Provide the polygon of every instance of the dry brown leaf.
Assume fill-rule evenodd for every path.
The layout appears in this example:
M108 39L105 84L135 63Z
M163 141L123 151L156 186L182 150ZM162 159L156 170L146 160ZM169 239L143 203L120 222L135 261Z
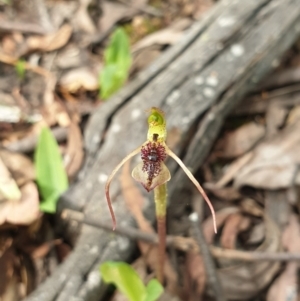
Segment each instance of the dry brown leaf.
M48 126L52 126L57 124L61 126L62 127L67 127L71 124L71 120L68 113L62 103L58 102L59 101L54 101L54 102L50 104L45 107L44 117L44 121L40 122L43 127L45 121ZM38 132L41 129L39 128Z
M224 140L222 138L221 144L223 145L222 150L220 153L220 157L231 158L237 157L242 155L248 151L260 140L264 137L266 131L264 126L261 125L254 122L249 123L245 124L234 131L230 132L225 135Z
M69 177L72 177L76 175L80 168L84 157L82 135L79 126L76 122L72 121L69 127L68 132L68 141L64 159L67 173Z
M205 289L206 283L206 276L205 267L203 261L203 259L200 253L190 252L189 251L186 255L186 264L185 264L188 275L189 289L188 293L189 295L189 300L201 300L201 298Z
M26 183L26 182L35 180L35 170L32 161L27 157L19 153L12 152L5 150L0 150L0 158L4 161L6 166L12 175L18 186L21 186Z
M31 257L35 259L36 258L42 258L46 256L55 246L62 243L62 241L61 239L58 239L54 240L48 241L39 246L34 248L30 253Z
M260 290L264 289L272 280L280 268L280 262L265 262L249 263L239 262L232 260L223 260L219 260L220 267L217 272L224 291L225 297L231 300L244 300L252 298L258 294ZM280 233L277 226L271 219L266 216L265 218L266 232L265 239L261 245L255 250L261 252L276 252L280 250L281 243L280 242Z
M40 216L39 205L39 200L38 191L36 185L32 182L27 182L21 189L21 199L15 199L10 201L2 202L0 208L0 225L7 222L14 224L26 225L30 224L34 221Z
M234 185L237 187L247 185L259 188L268 189L277 189L290 187L295 183L300 184L300 174L295 179L295 173L300 162L300 137L299 133L300 129L300 121L298 121L293 124L288 126L274 137L265 141L258 146L256 148L253 152L253 156L235 175Z
M236 214L231 214L226 220L223 228L220 240L222 248L233 249L237 248L236 247L236 243L237 237L240 231L243 231L247 229L250 225L250 219L246 217L239 213L234 213Z
M69 24L65 24L56 32L55 33L44 36L32 36L27 39L27 46L29 51L37 50L44 51L48 52L56 50L66 45L70 38L72 33L72 28Z
M1 40L2 44L1 46L2 50L5 54L11 55L11 54L15 53L15 52L17 45L17 44L13 36L9 35L4 35Z
M232 181L242 167L246 165L251 159L253 156L253 151L249 151L251 152L247 153L230 164L230 166L226 168L226 170L224 174L219 180L216 184L216 187L220 188L225 186L231 181Z
M155 232L148 220L144 216L142 211L144 203L144 199L139 190L132 179L130 171L130 162L125 163L122 171L121 178L122 193L127 207L135 218L139 228L144 231L148 233L155 233ZM152 270L156 270L157 262L157 246L149 246L149 244L139 241L138 244L142 254L146 259L147 263L151 268ZM177 284L177 275L173 269L167 257L166 258L164 269L164 274L166 278L167 287L170 292L175 292Z

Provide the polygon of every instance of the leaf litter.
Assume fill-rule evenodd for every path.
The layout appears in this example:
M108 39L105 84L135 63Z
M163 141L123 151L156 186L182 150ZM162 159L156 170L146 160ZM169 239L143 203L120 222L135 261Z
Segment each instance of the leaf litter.
M209 0L161 1L102 1L102 6L94 1L35 1L45 13L43 18L32 9L16 0L12 0L10 5L0 3L0 28L5 27L0 38L0 164L0 260L1 272L0 299L9 301L19 300L27 295L52 272L55 267L71 252L71 248L54 230L50 216L40 213L40 195L37 187L32 152L36 147L40 131L43 126L53 127L69 179L74 180L82 164L84 156L83 133L85 119L103 100L99 98L99 75L104 65L104 54L110 37L115 27L121 25L129 37L131 54L133 59L126 81L134 80L135 73L145 68L167 48L177 42L194 21L215 3ZM217 209L218 236L214 235L210 218L203 221L203 231L208 244L225 251L266 252L273 254L283 251L299 253L299 207L297 187L300 181L299 168L299 93L295 92L288 85L299 85L299 42L293 49L288 59L264 82L260 85L256 95L247 98L242 107L238 107L227 121L223 131L209 157L206 168L210 175L205 186L212 196ZM299 281L297 262L288 262L284 267L277 261L254 262L250 264L239 260L215 258L217 271L227 299L242 300L299 300L297 285ZM210 294L201 254L187 246L179 251L168 249L168 260L165 268L167 293L161 300L207 300ZM156 233L151 223L143 215L142 210L146 203L140 191L132 182L125 168L121 177L122 191L128 207L140 229L148 233ZM287 226L283 228L270 218L272 210L280 214L269 198L280 193L294 193L294 202L287 205L292 212ZM157 262L155 247L140 241L138 244L141 256L136 262L144 281L148 280ZM177 214L183 214L177 221L176 233L186 238L186 213L178 209ZM15 154L4 149L15 144Z

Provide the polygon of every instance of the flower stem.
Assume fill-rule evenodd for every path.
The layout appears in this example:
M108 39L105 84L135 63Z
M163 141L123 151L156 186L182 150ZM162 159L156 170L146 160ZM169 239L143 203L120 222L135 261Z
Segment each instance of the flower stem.
M167 196L167 188L166 184L164 184L157 186L154 190L154 197L156 209L157 225L158 237L159 241L158 248L158 261L157 274L157 278L163 285L164 271L165 254L166 244L166 218Z

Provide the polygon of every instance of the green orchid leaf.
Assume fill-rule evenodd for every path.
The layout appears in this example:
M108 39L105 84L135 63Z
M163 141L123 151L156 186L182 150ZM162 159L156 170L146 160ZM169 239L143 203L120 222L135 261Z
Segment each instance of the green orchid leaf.
M108 98L123 86L127 79L129 74L129 70L132 62L132 57L131 57L129 40L125 32L122 28L118 28L113 33L108 47L104 53L104 67L99 77L100 85L100 96L103 100Z
M128 264L124 262L115 262L109 261L104 263L100 267L100 271L103 278L105 282L114 284L122 294L123 294L131 301L141 301L145 300L146 293L146 289L142 281L139 276L133 268Z
M154 301L158 299L163 292L163 290L164 290L162 286L159 282L159 281L155 279L151 279L147 285L146 290L146 296L144 300L142 301Z
M43 128L40 134L34 158L36 173L37 182L42 199L40 209L45 212L52 213L56 213L56 204L58 200L60 195L68 188L68 182L67 175L65 169L63 165L62 158L56 141L49 128Z

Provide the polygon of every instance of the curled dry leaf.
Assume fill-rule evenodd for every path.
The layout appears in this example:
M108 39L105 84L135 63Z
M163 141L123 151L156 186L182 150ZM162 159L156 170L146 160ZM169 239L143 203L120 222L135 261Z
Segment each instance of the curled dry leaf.
M53 125L57 124L62 127L66 127L69 126L71 121L68 113L65 107L63 104L57 101L52 102L54 103L48 104L45 108L44 115L44 121L40 122L41 123L36 123L35 126L38 132L42 127L46 126L44 122L45 121L47 125Z
M0 158L1 158L12 175L18 186L21 186L26 183L26 182L35 180L35 172L33 164L31 160L25 156L19 153L12 152L5 150L0 150Z
M30 224L34 221L40 216L39 205L39 200L38 191L36 185L32 182L27 182L21 189L21 193L22 195L20 199L16 199L8 200L5 202L1 203L0 210L0 225L6 222L12 223L13 224L17 224L26 225Z
M10 173L0 156L0 200L3 201L10 201L14 202L20 199L21 195L21 193L14 179L12 178Z
M286 188L294 184L294 180L298 185L300 182L300 176L295 178L295 174L297 166L300 162L300 137L299 133L300 129L300 121L299 121L287 127L275 136L260 144L254 151L253 156L249 162L239 170L239 171L235 176L235 181L234 183L236 187L247 185L265 189L275 189Z
M97 90L99 86L98 81L98 77L97 72L94 72L91 68L85 67L79 67L81 68L73 69L64 74L59 81L59 85L60 85L62 89L69 91L70 93L74 93L78 91L79 89L83 88L84 90L93 91Z
M43 51L49 52L52 51L59 49L66 45L66 44L70 38L72 33L72 28L69 24L65 24L56 32L48 35L42 36L34 36L30 37L27 39L27 43L28 51L38 50Z
M219 187L223 187L230 181L234 179L234 186L238 188L247 185L264 189L277 189L290 187L291 185L300 183L300 175L294 176L297 170L297 166L300 162L300 137L299 133L300 129L300 121L298 120L293 124L289 125L283 130L274 136L262 142L252 151L247 153L232 163L227 169L224 175L216 184Z
M231 249L235 249L236 247L236 242L239 232L244 231L250 226L250 219L246 217L239 213L234 213L236 214L231 214L226 220L222 231L221 238L221 246L224 248Z
M249 263L239 262L232 260L223 260L218 262L221 267L217 272L223 288L226 298L232 300L244 300L252 298L258 294L258 292L266 287L274 277L280 268L280 262L265 262ZM276 252L280 250L281 243L280 240L280 233L274 222L265 215L266 234L263 243L255 250L262 252Z

